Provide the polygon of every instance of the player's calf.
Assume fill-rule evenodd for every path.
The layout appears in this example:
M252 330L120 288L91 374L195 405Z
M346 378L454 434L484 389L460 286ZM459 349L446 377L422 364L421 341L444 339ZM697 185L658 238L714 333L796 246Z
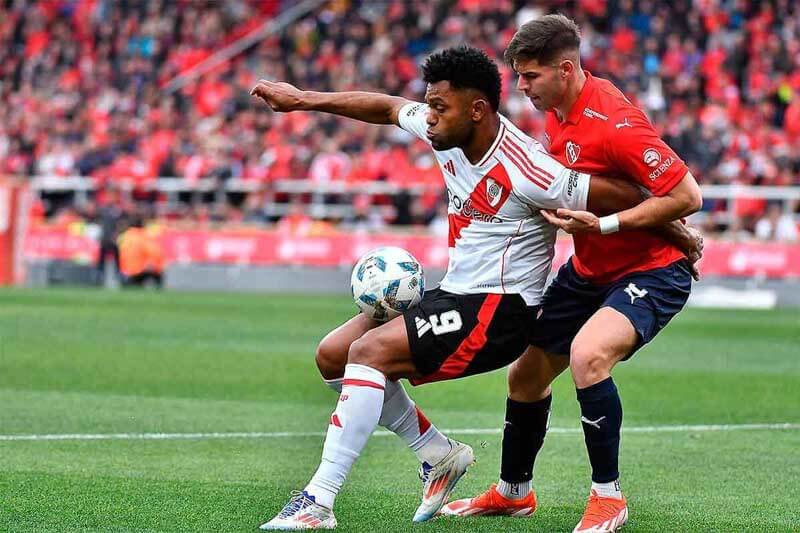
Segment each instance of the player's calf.
M343 361L340 360L338 353L330 348L323 340L318 347L315 356L315 362L323 379L327 381L341 378L344 374L344 367L346 363L346 353Z
M517 402L523 402L527 403L536 402L550 396L551 392L550 386L557 376L563 372L569 364L569 358L565 355L549 355L540 348L533 346L529 346L524 353L509 366L508 375L509 398Z

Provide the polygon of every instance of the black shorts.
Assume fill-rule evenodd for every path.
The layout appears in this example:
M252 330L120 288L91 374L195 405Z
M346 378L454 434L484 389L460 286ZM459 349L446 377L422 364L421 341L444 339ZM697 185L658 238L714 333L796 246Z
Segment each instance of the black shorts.
M677 313L681 311L688 299L692 285L692 278L686 260L681 260L664 267L630 274L609 284L595 284L579 276L574 269L571 260L562 266L545 293L540 311L530 335L530 343L549 353L557 355L569 355L571 343L581 328L596 311L603 307L611 307L627 317L638 334L637 344L626 359L656 336Z
M528 331L538 309L528 307L519 294L481 294L459 295L436 289L426 292L420 304L404 313L404 318L413 360L417 369L424 377L409 381L414 385L463 377L502 368L518 358L528 346Z

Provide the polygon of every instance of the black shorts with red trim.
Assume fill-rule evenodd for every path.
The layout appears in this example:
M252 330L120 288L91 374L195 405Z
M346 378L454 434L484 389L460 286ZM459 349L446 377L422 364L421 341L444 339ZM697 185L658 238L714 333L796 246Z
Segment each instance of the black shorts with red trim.
M538 309L527 306L519 294L480 294L456 295L437 288L426 293L419 305L403 313L413 360L418 371L423 377L409 381L415 385L458 378L491 371L505 366L519 357L528 345L528 332Z

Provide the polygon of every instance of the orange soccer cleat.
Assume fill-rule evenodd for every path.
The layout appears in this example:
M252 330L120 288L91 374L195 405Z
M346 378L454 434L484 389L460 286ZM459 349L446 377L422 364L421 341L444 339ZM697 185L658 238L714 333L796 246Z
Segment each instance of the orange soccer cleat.
M495 515L521 517L533 515L537 505L536 497L533 490L525 497L521 499L507 499L497 491L497 485L493 483L487 491L473 498L462 499L451 502L443 507L440 512L442 515L455 516L486 516Z
M623 495L621 499L610 497L605 497L599 496L595 490L592 490L582 519L572 532L575 533L609 533L617 531L627 521L628 515L627 502Z

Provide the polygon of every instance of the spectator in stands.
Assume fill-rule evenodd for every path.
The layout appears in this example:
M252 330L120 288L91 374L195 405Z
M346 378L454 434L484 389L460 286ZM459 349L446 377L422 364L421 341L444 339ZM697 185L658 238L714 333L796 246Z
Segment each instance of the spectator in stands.
M767 208L766 213L762 218L758 220L755 226L755 235L757 239L768 241L777 241L793 243L798 241L798 224L790 213L784 210L780 203L771 203Z

